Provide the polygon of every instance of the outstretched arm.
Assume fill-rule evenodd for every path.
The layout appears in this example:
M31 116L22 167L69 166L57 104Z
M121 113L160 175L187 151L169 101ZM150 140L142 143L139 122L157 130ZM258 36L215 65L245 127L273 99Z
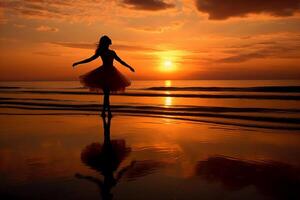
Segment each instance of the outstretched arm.
M94 60L98 57L98 54L94 54L94 55L88 58L78 62L73 63L73 65L71 66L75 67L77 65L86 63L90 62Z
M135 70L129 65L125 62L119 57L118 56L115 52L114 54L114 58L120 63L131 70L133 72L135 72Z
M131 162L130 165L124 167L118 172L116 176L116 180L119 181L126 172L132 168L133 168L136 162L135 160Z
M76 172L75 177L81 179L85 179L95 183L101 186L103 185L103 182L101 180L91 176L87 176L77 173Z

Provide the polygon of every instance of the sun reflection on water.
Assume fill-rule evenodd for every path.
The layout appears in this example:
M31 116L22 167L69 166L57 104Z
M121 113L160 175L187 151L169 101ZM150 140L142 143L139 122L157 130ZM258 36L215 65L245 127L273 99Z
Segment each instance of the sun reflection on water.
M172 83L172 81L170 80L165 80L165 87L171 87Z
M165 97L165 104L164 102L165 106L167 106L168 107L172 105L172 97Z
M172 97L168 96L166 96L164 101L164 105L167 107L171 106L172 104ZM165 80L165 87L171 87L172 85L172 81L170 80ZM170 94L170 91L165 91L165 94L168 95Z

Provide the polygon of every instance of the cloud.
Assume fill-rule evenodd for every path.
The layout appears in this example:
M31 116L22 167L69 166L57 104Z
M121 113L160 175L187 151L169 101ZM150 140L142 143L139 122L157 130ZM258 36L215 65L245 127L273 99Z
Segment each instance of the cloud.
M103 2L103 0L66 0L62 1L58 0L22 0L6 1L0 0L0 10L2 9L5 13L9 13L9 16L17 16L22 18L31 19L50 19L67 20L71 22L88 21L93 21L101 19L106 18L111 10L115 4L115 1L107 1Z
M145 10L154 11L163 10L176 7L175 6L175 5L171 3L167 3L162 0L123 0L123 3L124 5L129 7L130 8L138 10Z
M100 22L103 28L106 25L110 26L113 24L118 25L122 25L129 20L133 20L139 18L149 17L160 15L160 19L167 18L164 21L168 19L170 13L167 15L161 16L161 12L156 12L154 11L167 10L176 6L172 2L173 0L147 0L143 1L131 0L113 0L109 1L103 0L66 0L62 1L58 0L16 0L10 1L0 0L0 22L5 23L7 19L16 23L19 19L32 20L48 20L56 22L83 23L89 25ZM170 9L171 15L175 15L178 10L175 9ZM143 24L152 23L150 17L147 22L144 21ZM148 12L137 12L134 10L139 10L150 11ZM177 2L178 8L180 7L180 3ZM131 27L130 23L127 27Z
M62 16L63 14L59 8L59 4L47 0L45 1L36 0L36 1L31 0L19 1L21 0L17 0L15 1L5 1L0 2L0 7L6 11L11 13L12 14L16 14L22 16L34 18L45 18L52 17L50 18Z
M145 46L136 45L118 44L114 44L111 46L117 50L134 51L158 51L158 49L153 48ZM81 43L63 42L53 42L55 43L50 43L52 44L59 45L60 46L72 48L87 49L96 49L97 44L95 43Z
M36 30L40 32L57 32L60 30L58 28L46 26L44 25L42 25L36 28Z
M218 62L225 63L233 63L244 62L253 59L261 58L265 58L265 57L269 56L269 52L267 51L257 51L257 52L241 54L236 55L228 57L218 60Z
M299 58L300 50L300 44L298 44L287 46L283 44L277 44L275 43L274 45L270 45L258 50L252 50L252 52L244 52L248 50L247 49L242 50L242 49L238 50L237 48L236 53L236 55L231 56L217 60L218 63L239 63L248 61L253 59L266 58L272 57L273 58L284 58L297 59Z
M295 13L300 11L300 0L233 0L196 0L196 5L197 9L201 12L208 13L209 15L209 19L216 20L224 20L233 17L245 17L250 14L260 14L264 13L268 14L272 16L281 17L293 16Z
M14 27L21 29L26 27L26 25L22 24L13 24Z
M112 47L120 50L136 51L158 51L157 49L149 47L143 46L134 45L120 44L113 45L115 44L111 45L114 46Z
M4 9L1 8L1 1L0 4L0 26L2 24L6 24L7 22L7 20L5 16L4 15Z
M276 62L280 60L283 62L299 63L300 59L300 36L298 33L288 32L279 32L279 33L255 35L256 36L238 37L231 37L225 36L215 37L210 41L209 37L205 37L205 41L208 41L208 45L204 45L192 48L186 47L186 49L189 53L188 55L182 56L182 64L190 63L196 65L202 66L200 65L220 66L224 64L236 64L235 66L242 64L248 64L248 61L259 59L258 62Z
M33 52L33 54L45 56L55 56L53 57L61 56L61 54L56 52L52 52L40 51L36 51L38 52Z
M139 31L154 33L161 33L166 32L168 31L177 29L183 26L184 24L184 22L176 21L167 23L160 21L161 22L156 22L153 20L151 25L140 24L136 24L129 28L131 29ZM163 24L164 23L166 24Z
M65 47L73 48L86 49L95 49L96 47L96 43L92 44L93 43L80 43L64 42L54 42L52 43L51 44L62 46Z

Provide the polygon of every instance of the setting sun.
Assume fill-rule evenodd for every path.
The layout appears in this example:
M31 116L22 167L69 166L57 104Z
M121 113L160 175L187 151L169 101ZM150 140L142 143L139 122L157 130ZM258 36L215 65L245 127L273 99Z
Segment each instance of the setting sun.
M170 71L174 69L174 66L172 61L168 60L166 60L165 62L164 60L163 67L164 71Z
M159 69L161 72L168 73L176 73L180 66L179 64L181 61L182 60L181 57L186 54L185 52L176 50L167 50L169 51L165 51L157 53L157 55L159 62Z
M175 71L176 67L174 62L170 59L163 59L161 64L160 66L160 70L164 72L170 72Z

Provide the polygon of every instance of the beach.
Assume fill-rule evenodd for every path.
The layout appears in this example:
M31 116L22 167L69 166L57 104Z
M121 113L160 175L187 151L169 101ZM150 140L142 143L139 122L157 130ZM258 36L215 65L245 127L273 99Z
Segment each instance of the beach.
M185 199L299 199L300 145L300 99L299 84L295 81L140 81L136 81L125 93L115 94L111 97L113 117L104 119L100 115L102 97L80 87L77 82L1 82L0 117L1 128L0 143L0 195L7 199Z

